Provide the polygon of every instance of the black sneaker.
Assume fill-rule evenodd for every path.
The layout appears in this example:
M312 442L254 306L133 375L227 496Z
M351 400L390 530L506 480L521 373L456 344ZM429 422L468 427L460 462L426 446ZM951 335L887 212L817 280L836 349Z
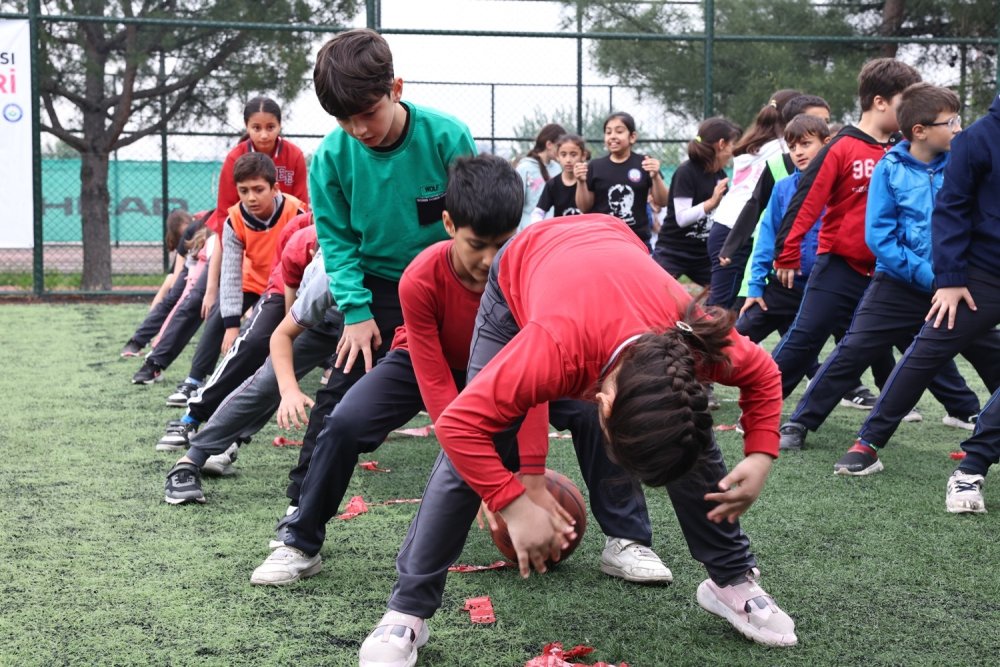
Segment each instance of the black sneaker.
M183 382L177 386L175 392L166 398L166 406L179 407L186 407L189 399L200 389L199 385L187 382Z
M153 362L147 360L139 370L132 378L132 384L142 384L147 385L164 380L162 376L163 369Z
M838 475L861 476L866 476L882 471L884 467L875 450L857 440L844 456L834 464L834 473Z
M840 402L841 406L871 411L877 402L877 397L866 386L860 386L843 396Z
M165 502L176 505L192 502L205 503L206 499L201 488L201 473L198 467L191 463L178 463L168 472L165 485Z
M181 420L173 420L168 422L165 433L158 442L155 447L156 451L176 451L188 449L190 445L189 440L190 434L196 432L198 428L197 424L185 422Z
M121 350L120 355L122 358L135 357L139 356L144 346L140 345L132 339L130 339Z
M779 444L779 450L801 450L805 442L807 430L804 425L794 422L787 422L779 428L780 437Z

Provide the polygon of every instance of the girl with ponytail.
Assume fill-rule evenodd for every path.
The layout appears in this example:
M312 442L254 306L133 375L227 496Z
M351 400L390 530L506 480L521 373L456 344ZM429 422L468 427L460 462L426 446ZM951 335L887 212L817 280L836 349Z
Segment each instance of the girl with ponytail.
M523 229L531 224L531 217L548 179L561 173L560 165L556 160L557 140L567 132L561 125L551 123L546 125L539 131L533 147L526 155L515 162L515 169L523 181L524 193L524 201L519 229Z
M801 94L798 90L784 89L774 93L760 110L750 127L733 147L734 162L733 177L728 191L712 215L713 226L708 239L708 249L712 265L711 288L707 303L725 308L732 308L737 298L737 293L750 252L750 243L746 244L729 258L726 263L720 263L720 252L730 232L751 196L767 165L767 161L773 156L788 152L782 137L784 126L782 110L789 101Z
M707 288L711 279L711 266L707 246L707 241L711 224L710 215L717 208L727 189L728 181L724 170L732 158L734 144L741 134L741 129L733 123L721 117L714 117L701 122L696 137L688 143L688 159L675 170L670 183L666 217L660 230L653 257L674 279L686 275L697 284Z
M562 398L591 400L596 437L606 436L608 458L649 485L666 486L691 554L706 567L709 577L698 587L697 598L703 608L728 620L742 635L771 646L795 645L794 622L759 585L757 563L737 520L759 496L778 451L778 426L782 404L780 375L769 353L732 330L732 314L700 311L680 284L649 259L644 243L612 216L591 214L553 219L520 232L495 256L481 301L470 353L467 386L434 423L442 448L397 562L399 576L388 609L425 619L437 607L415 603L423 595L439 603L449 567L458 556L481 500L505 518L524 578L532 567L544 573L547 561L557 561L575 528L544 499L529 495L514 473L520 464L543 465L548 442L548 405ZM712 381L739 387L746 457L729 473L713 435L705 384ZM586 279L580 280L580 267L586 267Z

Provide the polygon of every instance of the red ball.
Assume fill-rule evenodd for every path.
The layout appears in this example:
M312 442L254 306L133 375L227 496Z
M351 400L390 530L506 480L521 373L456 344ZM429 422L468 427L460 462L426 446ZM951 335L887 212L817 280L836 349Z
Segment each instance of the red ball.
M576 538L569 540L569 546L561 552L560 562L568 558L581 542L586 529L587 519L587 506L581 493L575 484L563 474L547 468L545 472L546 487L549 492L575 520L575 526ZM492 539L499 550L509 561L517 563L517 555L510 538L506 523L500 514L496 512L495 516L498 526L497 530L491 530ZM550 560L547 565L554 565Z

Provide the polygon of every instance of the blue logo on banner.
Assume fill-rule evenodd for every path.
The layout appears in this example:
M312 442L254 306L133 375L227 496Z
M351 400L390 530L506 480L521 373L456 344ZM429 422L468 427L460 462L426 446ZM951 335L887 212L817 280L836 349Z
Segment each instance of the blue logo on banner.
M23 111L21 107L13 102L4 106L3 111L3 115L4 119L12 123L20 121L23 117Z

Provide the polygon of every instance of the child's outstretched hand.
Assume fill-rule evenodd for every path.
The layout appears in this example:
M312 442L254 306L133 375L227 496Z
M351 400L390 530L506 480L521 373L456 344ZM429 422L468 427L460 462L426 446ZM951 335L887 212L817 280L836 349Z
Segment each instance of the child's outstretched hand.
M575 529L558 516L536 504L524 493L500 511L507 524L509 534L517 555L520 574L524 578L528 578L532 564L537 572L543 573L547 570L546 561L558 561L561 555L561 551L569 546L568 539L575 537Z
M976 311L977 307L967 287L946 287L937 289L932 298L932 305L924 321L934 320L933 327L937 329L946 318L949 331L953 328L960 303L965 302L971 311Z
M573 175L578 182L585 182L587 174L587 162L579 162L574 165L573 170Z
M656 159L647 155L643 159L640 167L654 178L659 174L661 165L659 160Z
M762 491L773 462L771 457L762 453L751 453L717 484L721 492L705 494L705 500L720 503L707 514L709 520L719 524L726 519L732 523L750 507Z
M287 430L293 428L301 428L308 423L308 417L307 408L313 407L315 401L299 390L289 391L287 395L283 395L277 411L277 422L280 427Z

